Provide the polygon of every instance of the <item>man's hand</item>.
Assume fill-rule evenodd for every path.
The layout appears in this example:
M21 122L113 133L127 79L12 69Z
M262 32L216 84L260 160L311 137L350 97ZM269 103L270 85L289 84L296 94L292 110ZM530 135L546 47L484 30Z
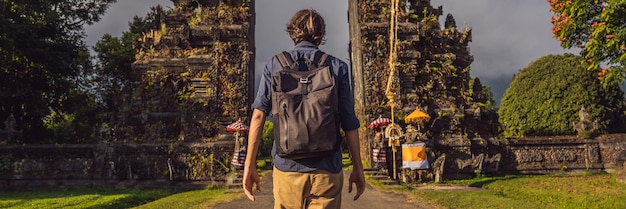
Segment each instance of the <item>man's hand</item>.
M347 192L351 193L352 191L352 184L354 183L356 186L356 194L353 200L357 200L363 193L365 190L365 182L363 169L353 168L353 170L349 178L349 191Z
M252 191L255 184L256 184L256 188L257 192L261 192L260 181L260 180L255 164L254 166L246 167L244 169L243 182L243 186L244 192L248 198L252 201L255 201L255 196L254 196Z

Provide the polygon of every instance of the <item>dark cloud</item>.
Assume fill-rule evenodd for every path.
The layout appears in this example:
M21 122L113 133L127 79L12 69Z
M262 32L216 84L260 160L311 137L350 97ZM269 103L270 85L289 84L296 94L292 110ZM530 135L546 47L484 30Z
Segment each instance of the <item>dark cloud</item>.
M442 5L445 14L452 13L459 26L465 23L472 29L473 41L470 45L472 55L474 55L474 61L471 66L471 76L480 78L482 83L490 86L494 95L494 99L498 104L513 75L537 58L550 54L559 54L567 52L578 53L571 50L563 50L552 36L551 31L549 5L543 0L530 0L526 1L512 0L433 0L432 5L436 7Z
M150 8L160 4L165 8L173 7L173 3L169 0L119 0L107 10L107 13L103 16L101 20L93 25L86 27L86 33L87 37L85 41L89 45L93 46L105 34L110 34L117 37L121 36L123 32L128 30L130 20L131 22L134 16L144 17L150 10Z

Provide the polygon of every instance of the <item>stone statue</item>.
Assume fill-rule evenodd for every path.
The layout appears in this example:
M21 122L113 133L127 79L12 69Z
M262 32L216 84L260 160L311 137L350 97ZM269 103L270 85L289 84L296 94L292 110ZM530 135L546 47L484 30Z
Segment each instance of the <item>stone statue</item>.
M405 143L409 144L413 143L419 139L419 133L415 127L411 125L409 125L406 127L405 138L406 142Z
M481 170L483 170L480 172L487 173L497 173L499 170L499 164L501 160L501 154L499 153L496 154L490 157L488 155L484 160L483 165Z
M5 120L4 125L5 123L5 128L1 130L0 131L0 139L5 138L9 141L10 141L15 138L19 138L21 135L23 130L16 130L17 126L17 123L15 117L11 113L8 118Z
M579 112L579 118L580 118L579 122L573 122L574 131L575 130L576 130L579 136L583 138L590 138L594 135L598 128L598 125L597 120L592 122L589 117L589 114L588 114L583 106Z
M433 163L433 171L436 184L437 183L441 182L444 171L445 164L446 158L446 154L444 153L436 159Z
M235 152L246 152L246 144L247 138L244 136L240 136L236 139L235 146Z
M472 157L468 159L455 159L458 169L462 171L478 173L482 172L482 164L484 160L485 156L484 152L479 154L480 155L476 155L472 154Z
M447 14L446 19L444 25L445 28L456 28L456 22L452 14Z
M582 106L580 112L579 110L579 115L580 121L587 121L589 117L589 115L585 110L584 106Z

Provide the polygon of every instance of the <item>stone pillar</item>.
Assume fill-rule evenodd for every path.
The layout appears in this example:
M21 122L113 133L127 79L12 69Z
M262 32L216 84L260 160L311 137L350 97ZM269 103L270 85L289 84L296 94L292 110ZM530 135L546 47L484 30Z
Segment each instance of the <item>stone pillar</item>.
M361 122L361 127L359 131L361 158L367 162L370 162L370 153L367 136L367 121L368 119L365 113L365 105L363 67L361 37L361 26L359 20L359 0L349 0L348 11L348 16L350 40L350 52L351 66L355 104L355 109L357 116Z

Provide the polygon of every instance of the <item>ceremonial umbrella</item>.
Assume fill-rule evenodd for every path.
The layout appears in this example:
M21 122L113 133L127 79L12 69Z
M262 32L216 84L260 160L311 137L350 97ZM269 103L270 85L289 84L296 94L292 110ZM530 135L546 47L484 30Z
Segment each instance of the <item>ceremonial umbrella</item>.
M391 124L392 121L388 118L384 118L381 116L379 116L379 117L368 125L368 128L373 129L381 127L384 127L390 124Z
M242 124L241 120L238 120L238 121L231 124L225 127L228 132L236 132L238 133L243 132L247 132L249 129L249 127L243 123Z
M419 108L415 110L405 118L405 122L408 123L417 123L419 129L419 124L421 124L425 121L426 121L430 120L430 116L426 113L419 110Z

